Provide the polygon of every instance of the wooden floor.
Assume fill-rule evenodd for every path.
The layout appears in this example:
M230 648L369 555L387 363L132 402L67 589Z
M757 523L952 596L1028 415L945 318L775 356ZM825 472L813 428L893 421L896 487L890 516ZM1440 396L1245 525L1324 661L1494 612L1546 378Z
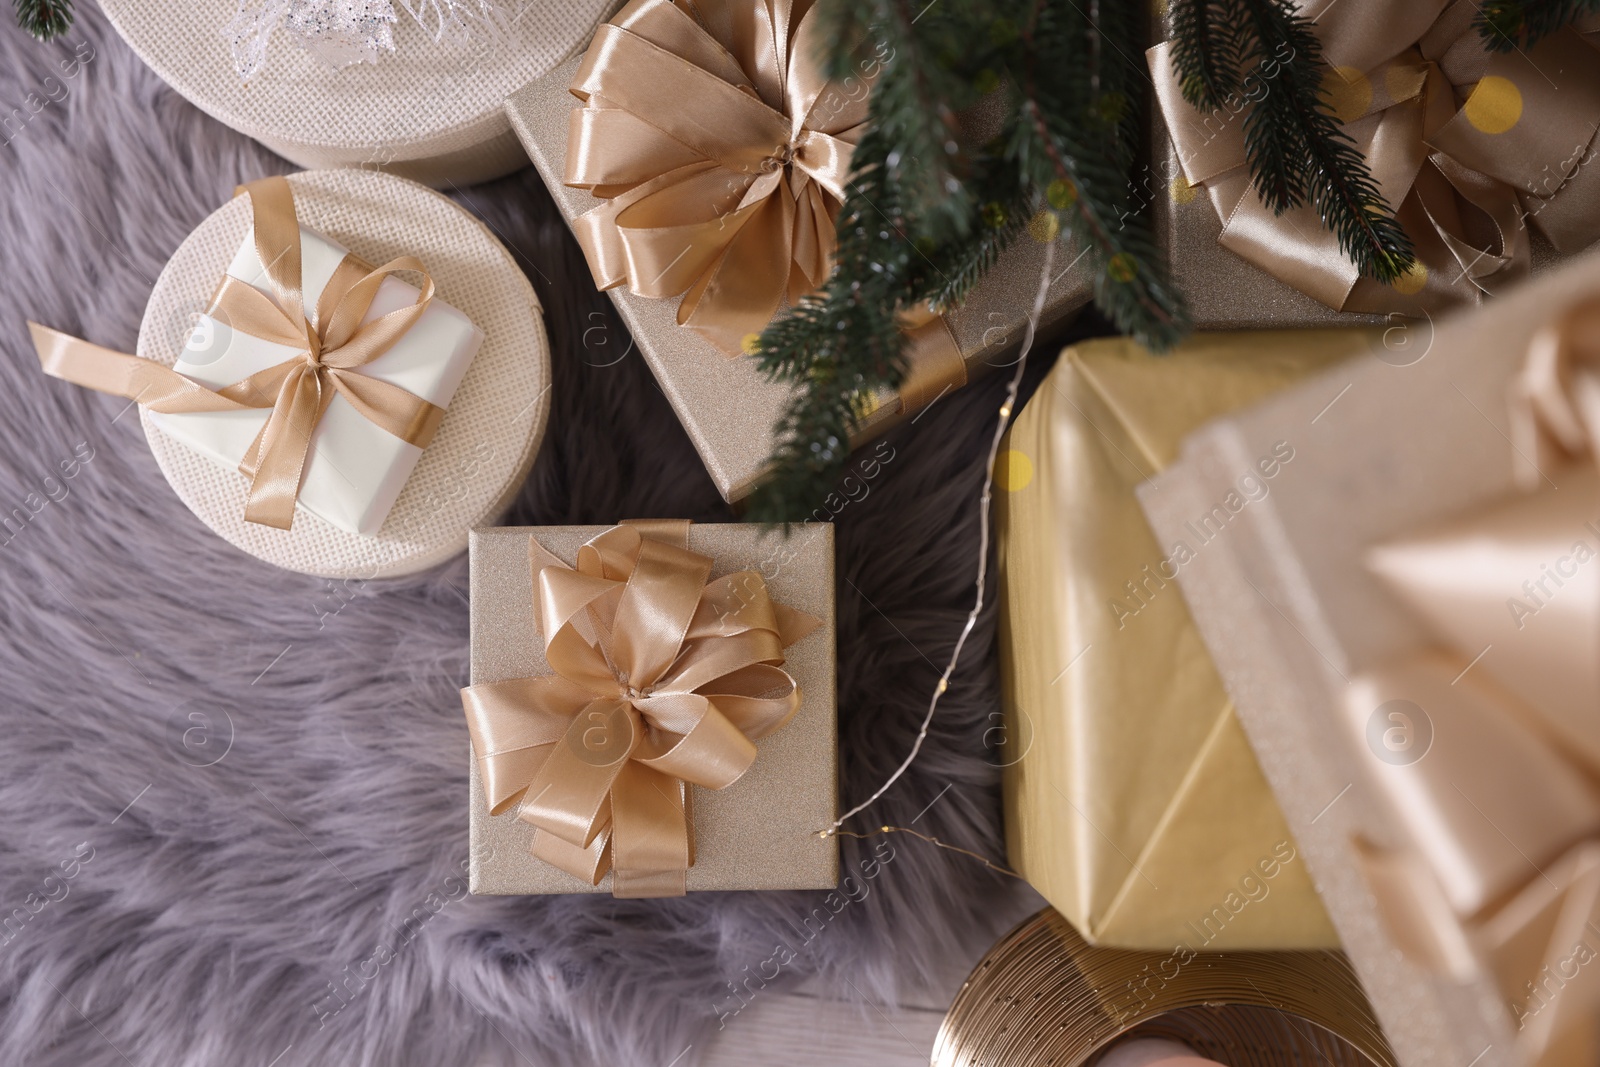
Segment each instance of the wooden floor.
M947 973L941 974L927 991L905 997L901 1003L885 1005L865 1004L851 989L829 990L812 983L795 992L757 997L702 1049L690 1046L670 1067L927 1067L940 1023L951 1000L983 951L949 960ZM1016 923L1045 905L1043 900L1031 894L1008 910Z

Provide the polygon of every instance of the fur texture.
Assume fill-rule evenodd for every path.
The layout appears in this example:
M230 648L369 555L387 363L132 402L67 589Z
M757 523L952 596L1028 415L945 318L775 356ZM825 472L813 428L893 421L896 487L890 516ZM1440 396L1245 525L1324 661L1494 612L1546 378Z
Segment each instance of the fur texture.
M967 858L903 837L842 843L857 897L804 946L798 930L824 893L708 894L672 901L463 897L467 739L456 689L466 681L465 559L410 579L339 588L259 564L208 533L167 488L126 405L43 377L26 338L25 316L130 351L152 282L175 246L239 183L290 166L191 107L148 72L88 4L65 42L41 46L0 18L0 113L28 116L1 132L0 267L0 512L29 517L0 534L0 918L0 1064L214 1067L221 1065L666 1064L720 1021L739 1026L728 982L753 975L781 940L800 951L771 986L815 976L843 994L888 998L936 966L954 945L993 940L996 898L1026 891ZM983 448L1005 381L992 374L889 439L895 458L838 517L842 800L866 797L904 755L972 597ZM554 413L542 454L507 523L597 523L653 515L730 520L684 434L610 310L533 171L453 194L514 247L544 301L555 358ZM997 704L993 607L984 615L914 771L853 828L911 822L943 839L996 857L1002 852L994 755ZM894 858L861 879L874 850ZM77 51L82 68L69 78L59 65Z

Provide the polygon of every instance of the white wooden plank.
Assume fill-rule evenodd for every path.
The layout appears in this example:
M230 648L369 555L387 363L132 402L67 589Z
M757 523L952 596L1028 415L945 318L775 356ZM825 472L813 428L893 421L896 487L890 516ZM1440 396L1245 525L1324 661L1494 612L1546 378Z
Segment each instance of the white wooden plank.
M864 1005L802 994L763 994L757 997L713 1037L698 1062L702 1067L844 1067L927 1067L943 1010Z

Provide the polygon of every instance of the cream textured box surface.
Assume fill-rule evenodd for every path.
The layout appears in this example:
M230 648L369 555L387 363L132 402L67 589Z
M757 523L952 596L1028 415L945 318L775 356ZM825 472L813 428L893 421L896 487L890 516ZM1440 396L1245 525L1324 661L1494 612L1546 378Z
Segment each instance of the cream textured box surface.
M134 0L102 0L99 6L118 33L156 74L195 106L304 168L376 167L441 189L500 177L526 165L526 158L510 129L501 106L508 92L556 66L586 44L596 24L617 6L617 0L486 0L482 3L350 2L241 3L237 0L197 0L177 6ZM299 44L285 27L270 33L262 63L248 80L241 77L230 44L230 22L240 19L271 26L292 18L327 42L339 30L323 31L320 20L341 14L347 22L377 16L386 9L393 51L374 47L375 60L336 68Z
M314 432L297 505L346 531L371 536L379 530L424 450L390 434L365 417L341 395L335 395ZM387 351L361 368L363 374L388 382L440 407L446 407L482 342L484 333L460 311L435 297L413 327ZM173 369L210 388L222 388L296 356L296 349L234 330L208 313L203 315ZM272 413L271 409L150 415L162 430L229 469L237 469ZM321 235L301 227L302 272L308 304L313 304L348 251ZM271 296L272 292L259 258L252 231L248 231L226 273ZM367 322L414 303L419 290L392 276L385 278L362 322Z
M1593 990L1594 926L1559 932L1555 905L1595 889L1594 874L1572 869L1583 850L1560 851L1593 831L1579 771L1553 769L1507 793L1509 776L1533 747L1552 746L1581 766L1578 751L1536 725L1539 707L1519 730L1490 729L1477 694L1495 689L1528 641L1494 597L1523 598L1521 580L1572 564L1573 544L1594 534L1577 520L1525 559L1505 587L1482 562L1512 538L1474 534L1456 565L1415 579L1484 585L1503 633L1444 670L1417 668L1402 716L1370 678L1402 678L1392 665L1424 663L1461 618L1425 619L1379 577L1374 550L1438 526L1508 512L1524 527L1540 518L1535 496L1513 496L1517 458L1535 455L1527 437L1514 449L1510 401L1535 333L1600 292L1600 255L1590 252L1476 311L1387 332L1387 345L1187 439L1180 460L1140 489L1142 503L1163 543L1186 542L1194 552L1178 579L1337 928L1405 1067L1527 1064L1527 1038L1563 1017L1555 994ZM1225 501L1242 476L1280 441L1296 450L1267 497L1234 511ZM1593 515L1593 468L1546 463L1539 468L1551 495ZM1539 1064L1594 1063L1593 1019L1567 1031L1574 1043ZM1379 904L1438 881L1434 904L1405 914ZM1555 591L1561 613L1596 614L1581 589ZM1548 915L1514 911L1549 888ZM1592 670L1596 652L1585 640L1571 664ZM1568 800L1539 809L1532 799L1564 790ZM1454 946L1454 957L1418 952L1418 946ZM1514 957L1496 950L1527 934ZM1390 548L1390 561L1417 558ZM1505 980L1525 970L1530 982Z
M788 385L769 381L752 359L728 356L699 335L676 324L679 299L648 299L617 287L610 295L724 498L733 502L747 495L765 475L765 464L775 445L774 426L792 394ZM970 378L996 366L1008 366L1039 285L1046 246L1026 233L1019 237L971 293L963 306L946 316ZM575 59L517 92L506 102L511 122L568 223L602 202L585 190L564 186L570 115L581 103L568 91L579 63ZM1085 273L1074 269L1068 238L1060 236L1042 326L1061 322L1091 300L1091 282ZM903 412L897 400L890 397L865 418L860 437L866 440L913 413Z
M803 701L791 722L756 743L758 757L743 777L723 790L692 787L694 862L686 874L688 891L760 889L833 888L838 878L837 839L817 836L837 817L833 527L827 523L797 526L789 539L751 524L695 524L688 527L688 550L713 558L712 578L748 569L760 573L773 600L823 620L819 628L786 649L784 667L799 685ZM476 684L549 674L535 614L529 551L530 536L570 565L581 545L608 527L490 527L472 531L470 543L471 601L471 683ZM469 810L471 892L479 894L544 894L610 892L611 874L595 886L528 854L534 830L511 812L490 816L476 760L472 759Z

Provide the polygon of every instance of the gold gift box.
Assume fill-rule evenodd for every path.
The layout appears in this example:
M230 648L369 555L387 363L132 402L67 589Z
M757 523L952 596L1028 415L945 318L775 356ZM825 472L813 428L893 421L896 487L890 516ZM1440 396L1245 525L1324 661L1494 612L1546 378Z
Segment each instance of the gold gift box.
M773 430L791 395L791 385L770 381L749 357L731 357L675 320L679 299L644 299L620 287L610 293L646 361L685 428L724 499L732 502L746 497L765 475L765 465L776 444ZM1044 260L1046 235L1059 242L1041 327L1052 326L1083 307L1092 298L1092 282L1086 272L1072 269L1071 241L1054 226L1033 226L1015 241L973 290L964 305L946 316L971 379L995 366L1006 366L1019 341L1038 286ZM568 223L602 202L586 191L564 185L570 114L580 104L568 90L582 57L571 61L513 94L505 104L512 124ZM863 421L855 444L873 437L917 412L903 411L898 397L884 396Z
M803 703L789 724L755 743L759 755L747 774L721 791L692 787L694 862L686 874L688 891L833 888L838 878L837 839L817 835L834 821L837 810L833 527L812 522L796 528L789 539L751 524L694 524L688 528L688 550L713 558L712 578L748 569L760 573L775 601L823 620L819 629L785 650L785 668L800 687ZM608 526L484 528L470 534L471 685L549 674L535 614L528 539L533 538L569 564L580 546ZM469 816L471 893L493 895L610 892L610 873L596 886L529 855L534 829L511 812L490 816L476 760L471 758Z
M1163 539L1180 537L1249 456L1281 439L1293 442L1298 457L1260 508L1253 506L1180 574L1183 590L1336 926L1402 1064L1413 1067L1594 1064L1600 1057L1600 1028L1593 1019L1565 1031L1572 1044L1530 1055L1528 1044L1563 1014L1562 994L1593 990L1594 928L1565 909L1596 889L1591 799L1578 803L1581 753L1503 685L1506 666L1526 649L1511 599L1524 602L1523 577L1542 578L1591 533L1581 520L1596 513L1593 466L1539 463L1546 497L1514 496L1516 465L1537 455L1524 437L1515 449L1510 399L1535 333L1600 291L1600 254L1590 252L1479 310L1409 327L1410 341L1324 374L1257 407L1209 425L1186 440L1179 460L1139 491L1145 511ZM1457 611L1429 620L1400 593L1408 581L1484 592L1508 638L1454 658L1431 651L1470 620ZM1561 591L1561 612L1585 614L1590 621L1567 629L1568 664L1594 673L1594 607L1582 589ZM1513 510L1524 534L1551 498L1573 512L1555 536L1531 543L1494 524ZM1451 566L1422 565L1418 537L1462 550ZM1534 748L1570 760L1519 784ZM1385 904L1406 899L1398 890L1432 885L1439 896L1403 912ZM1392 719L1393 687L1422 712ZM1510 550L1519 573L1509 582L1491 564ZM1508 729L1505 709L1528 711L1520 729Z
M1152 534L1134 495L1135 486L1174 460L1181 437L1203 423L1372 345L1368 330L1196 335L1169 354L1155 357L1127 339L1097 340L1069 348L1011 428L999 468L998 523L1005 734L1003 777L1009 861L1093 943L1150 950L1337 948L1338 941L1173 579L1186 565ZM1294 459L1268 449L1235 495L1247 510Z

